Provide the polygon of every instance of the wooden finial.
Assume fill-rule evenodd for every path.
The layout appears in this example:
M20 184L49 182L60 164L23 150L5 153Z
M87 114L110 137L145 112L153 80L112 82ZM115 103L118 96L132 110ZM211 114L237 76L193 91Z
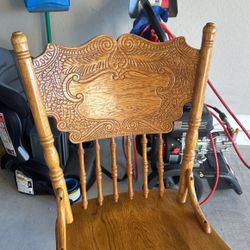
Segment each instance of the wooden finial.
M216 29L216 27L214 23L208 23L204 26L203 31L203 36L202 43L202 47L211 47L213 46L213 42L215 37Z
M27 38L21 31L17 31L13 33L12 34L11 40L13 45L19 46L23 44L27 44Z
M22 59L29 58L30 56L29 49L27 41L27 37L21 32L19 31L12 33L11 41L16 54L17 58Z

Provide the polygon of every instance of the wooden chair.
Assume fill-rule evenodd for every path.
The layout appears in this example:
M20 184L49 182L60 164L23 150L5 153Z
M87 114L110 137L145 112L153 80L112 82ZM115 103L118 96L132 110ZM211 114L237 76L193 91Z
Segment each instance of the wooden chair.
M215 32L215 24L209 23L204 27L201 49L194 49L187 45L183 36L164 43L154 43L134 35L123 35L116 40L106 35L98 36L80 47L66 47L49 43L43 54L34 59L31 58L26 38L20 31L12 34L12 43L17 57L25 88L44 153L56 195L58 216L56 226L57 249L188 249L229 249L210 226L200 208L195 194L192 170L199 127ZM162 150L163 146L162 133L170 132L174 121L181 117L184 103L192 101L192 106L180 179L179 191L164 190L163 174L164 170ZM47 116L54 116L59 130L68 132L71 142L79 144L79 155L82 202L71 206L69 201L65 183ZM95 139L97 199L87 200L86 179L84 165L84 153L80 143ZM144 190L133 192L130 135L142 134L143 161L142 159ZM102 190L102 175L100 163L100 148L98 140L102 138L110 138L113 184L113 195L104 197ZM146 149L146 134L158 134L158 153L159 190L148 190L148 165ZM117 181L116 145L115 136L127 136L127 159L128 193L119 193Z

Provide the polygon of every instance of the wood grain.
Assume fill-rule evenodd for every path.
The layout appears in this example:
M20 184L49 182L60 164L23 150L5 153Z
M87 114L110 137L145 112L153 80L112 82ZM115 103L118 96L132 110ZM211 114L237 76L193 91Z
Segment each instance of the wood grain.
M194 165L195 149L198 138L198 129L200 125L202 112L203 109L205 92L208 78L208 73L210 66L213 45L216 29L214 24L209 23L204 27L203 32L202 44L201 46L199 64L197 71L192 102L192 106L189 118L189 128L186 136L186 140L185 147L181 169L178 198L181 203L185 203L186 197L187 197L188 185L186 176L189 169L192 170ZM191 188L188 190L192 192ZM192 195L195 197L195 194Z
M66 47L49 43L44 53L32 61L25 36L20 32L13 33L12 42L17 58L25 89L48 167L54 190L59 190L64 194L62 200L58 200L58 217L57 244L64 244L60 235L64 234L64 216L67 223L72 223L73 219L66 186L48 120L47 114L56 118L58 130L69 132L72 143L80 143L84 141L95 140L97 196L98 204L103 206L102 179L98 138L111 138L112 172L115 178L116 170L114 136L127 136L127 163L129 200L125 200L125 195L121 194L121 201L116 203L108 197L102 208L93 201L90 202L90 209L85 211L79 206L74 206L75 223L68 226L67 242L69 249L167 249L171 248L182 249L228 249L210 227L198 203L193 186L192 171L198 134L210 64L216 25L209 23L204 27L201 49L197 50L188 46L182 37L163 43L154 43L133 35L122 35L118 40L106 35L98 36L82 46L76 47ZM134 202L127 201L133 199L131 145L130 136L138 134L159 134L158 148L159 189L161 200L154 190L147 200L137 194ZM175 193L169 190L164 197L162 144L162 134L172 131L173 121L181 117L184 104L191 101L192 105L181 172L178 198L179 204L174 197ZM204 231L212 235L202 234L192 215L197 217ZM144 145L144 185L147 168ZM188 194L193 206L180 204L185 202ZM114 194L117 201L118 190L114 181ZM147 196L146 188L143 196Z
M27 39L23 33L19 32L14 32L11 39L17 59L22 78L25 91L27 97L34 121L40 142L43 148L43 152L46 163L49 169L49 173L50 177L53 187L54 191L61 188L64 194L65 210L67 223L71 223L73 220L67 189L62 170L59 165L59 158L58 153L54 145L54 140L49 123L45 107L43 101L41 93L40 93L38 80L35 73L33 63L30 54Z
M100 159L100 147L99 142L97 139L95 142L95 146L96 162L96 176L97 192L97 198L100 206L102 206L104 197L103 199L102 184L102 173Z
M148 184L148 168L147 151L147 141L146 134L144 134L143 133L141 142L142 146L142 158L143 174L143 183L144 197L147 198L148 198L149 191Z
M57 250L66 250L66 223L65 214L64 195L63 190L64 189L60 188L56 190L57 211L56 229L57 241Z
M89 200L89 209L84 211L78 203L72 207L75 220L73 224L67 225L67 234L68 232L67 242L68 250L93 250L97 249L106 250L134 250L151 249L155 250L168 249L189 249L196 250L204 249L219 250L230 249L220 238L212 228L211 234L205 234L200 227L189 202L184 205L176 202L177 191L171 190L166 190L166 195L162 198L160 198L157 190L152 190L147 200L145 199L142 192L135 192L134 198L132 202L128 198L126 193L120 193L119 203L114 203L112 195L105 197L105 202L102 207L98 207L95 200Z
M159 191L160 197L163 197L165 188L164 183L163 174L164 176L164 170L163 153L163 141L162 134L159 134L158 137L158 168L159 184Z
M195 213L195 214L203 229L207 234L211 233L211 227L204 215L201 209L198 201L196 195L194 183L194 177L191 169L189 169L188 171L187 169L187 174L186 178L187 178L188 189L188 193L190 198L191 204Z
M87 195L86 184L86 175L84 159L84 151L82 143L79 143L78 150L79 165L80 169L80 181L82 197L82 205L84 209L87 209L88 203Z
M183 104L191 101L200 54L198 50L188 46L183 37L162 43L154 43L134 35L124 34L118 40L106 35L98 36L80 47L68 47L50 44L42 55L34 59L34 66L39 82L39 86L48 115L55 116L59 130L69 132L71 141L75 143L103 138L109 138L134 134L169 132L172 128L172 122L181 117Z
M128 194L130 199L132 200L134 195L133 188L133 173L132 164L131 147L131 140L130 136L127 136L126 144L127 158L127 171L128 187Z
M110 147L111 145L111 157L112 167L111 165L112 172L113 188L113 193L115 202L118 202L119 197L118 186L117 180L118 176L117 164L116 155L116 147L115 138L111 138Z

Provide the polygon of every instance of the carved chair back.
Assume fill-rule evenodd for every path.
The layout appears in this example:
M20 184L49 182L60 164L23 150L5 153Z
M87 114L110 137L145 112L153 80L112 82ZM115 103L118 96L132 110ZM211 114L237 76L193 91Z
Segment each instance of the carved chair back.
M204 27L202 45L200 50L189 47L183 37L162 43L154 43L137 36L126 34L117 39L104 35L98 36L80 47L67 47L49 43L43 54L32 60L29 51L26 38L20 31L13 34L12 41L18 60L26 91L44 152L45 158L50 169L50 174L54 189L61 188L67 198L67 192L62 172L59 166L58 156L53 143L53 139L46 115L53 116L56 120L58 129L69 133L69 137L72 142L80 144L85 141L95 140L96 166L98 193L98 200L101 206L103 201L100 160L100 147L97 139L104 138L110 138L111 146L113 182L115 202L119 198L117 182L116 147L115 136L128 136L127 145L128 192L131 200L133 197L132 172L130 135L142 134L144 189L144 196L148 196L147 174L148 168L146 149L147 140L145 134L159 134L158 147L159 190L162 197L164 191L162 150L163 144L162 133L170 132L174 121L181 117L184 103L192 102L192 109L190 117L186 148L183 164L179 195L179 200L185 200L187 189L185 171L192 168L195 147L201 115L215 29L214 25L210 23ZM87 208L86 179L84 167L84 154L81 146L79 146L79 155L81 170L81 184L83 196L83 207ZM71 209L67 199L65 199L66 218L69 224L72 220Z

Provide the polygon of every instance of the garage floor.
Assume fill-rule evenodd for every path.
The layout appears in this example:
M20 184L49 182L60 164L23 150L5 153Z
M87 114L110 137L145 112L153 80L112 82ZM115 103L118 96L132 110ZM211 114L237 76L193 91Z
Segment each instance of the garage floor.
M55 202L53 196L29 196L18 193L13 179L13 175L9 172L0 170L0 249L7 250L49 250L55 249L54 230L54 225L56 214ZM203 209L209 221L218 233L228 244L233 249L250 249L250 239L249 235L250 229L250 173L239 161L232 150L227 156L229 162L236 174L243 190L243 194L239 196L234 191L230 190L217 191L212 199ZM103 179L104 193L112 193L112 182L104 175ZM248 162L250 162L249 147L241 148L241 150ZM94 185L89 192L89 197L94 197L96 193L96 188ZM119 184L120 190L126 190L126 181ZM102 157L106 159L101 163L105 166L109 166L108 158ZM135 183L135 188L141 188L141 183ZM122 161L118 159L118 164ZM103 151L102 156L106 153Z

